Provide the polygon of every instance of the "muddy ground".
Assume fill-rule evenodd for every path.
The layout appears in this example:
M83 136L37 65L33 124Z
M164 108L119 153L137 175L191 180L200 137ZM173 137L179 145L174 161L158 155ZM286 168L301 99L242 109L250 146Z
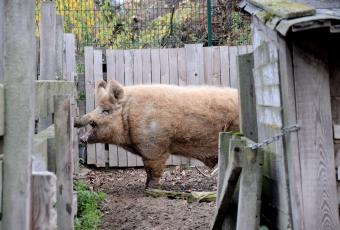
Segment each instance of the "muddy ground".
M185 200L180 200L165 198L155 198L146 196L144 192L144 186L146 175L143 168L137 169L106 169L102 170L94 169L90 169L85 177L88 185L95 191L101 191L107 194L106 200L102 208L104 215L101 229L106 230L114 230L118 229L131 230L138 229L163 230L167 229L171 230L198 229L208 229L214 212L215 202L205 203L189 203ZM194 168L178 166L176 167L168 167L162 177L162 189L176 191L216 191L216 177L210 178L204 176ZM211 171L200 165L201 171L208 173Z

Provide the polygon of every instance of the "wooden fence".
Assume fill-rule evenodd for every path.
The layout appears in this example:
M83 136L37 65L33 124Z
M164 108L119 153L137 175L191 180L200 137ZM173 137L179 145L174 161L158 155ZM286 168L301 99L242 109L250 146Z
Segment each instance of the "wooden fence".
M183 86L188 85L207 85L226 86L238 88L238 83L236 71L236 59L237 55L251 52L251 46L240 46L204 47L200 44L195 44L191 45L187 45L183 48L169 49L151 49L129 50L107 50L95 49L92 47L85 47L85 71L86 93L86 112L92 111L95 106L94 89L95 81L103 79L114 79L125 85L148 84L171 84ZM114 145L110 145L107 152L104 144L87 144L87 164L93 164L99 167L103 167L107 164L111 167L128 167L143 166L141 158ZM166 163L168 165L193 164L201 164L199 161L177 156L170 156ZM102 71L106 68L106 72Z
M42 3L41 23L39 44L33 34L35 30L34 11L35 1L31 0L20 1L14 0L5 5L0 4L0 130L0 152L0 229L73 229L73 223L75 212L76 198L73 191L73 175L76 171L78 159L78 151L77 134L73 126L73 118L77 112L75 100L76 88L73 79L75 71L75 41L73 35L63 33L62 19L55 14L55 4L50 2ZM37 43L40 48L35 57ZM36 60L40 60L40 68L38 65ZM34 119L37 125L34 129ZM5 16L8 20L2 20ZM4 56L2 50L6 51Z

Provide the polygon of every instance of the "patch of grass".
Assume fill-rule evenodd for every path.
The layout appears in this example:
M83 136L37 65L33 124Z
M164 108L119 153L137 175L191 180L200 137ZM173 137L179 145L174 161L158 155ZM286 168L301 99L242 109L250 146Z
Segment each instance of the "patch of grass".
M103 214L100 209L100 204L104 201L105 197L105 193L89 191L87 186L84 182L80 181L75 181L74 184L75 189L78 193L78 212L77 216L75 220L75 230L96 230L100 224L102 219Z

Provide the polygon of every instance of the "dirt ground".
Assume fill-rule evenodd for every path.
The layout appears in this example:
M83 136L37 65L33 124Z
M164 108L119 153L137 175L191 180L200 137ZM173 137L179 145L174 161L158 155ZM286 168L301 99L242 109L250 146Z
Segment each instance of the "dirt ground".
M86 179L87 184L95 191L101 191L106 193L107 197L102 209L104 213L103 221L101 229L106 230L114 230L122 229L127 230L134 229L163 230L167 229L171 230L198 229L208 229L214 212L215 202L205 203L189 203L185 200L162 198L155 198L146 196L144 192L144 186L146 174L143 168L137 169L107 169L101 170L95 169L91 169L87 172ZM203 176L194 168L179 166L176 167L168 167L162 177L162 189L176 191L216 191L216 177L210 178ZM201 171L208 173L210 172L206 167L200 166Z

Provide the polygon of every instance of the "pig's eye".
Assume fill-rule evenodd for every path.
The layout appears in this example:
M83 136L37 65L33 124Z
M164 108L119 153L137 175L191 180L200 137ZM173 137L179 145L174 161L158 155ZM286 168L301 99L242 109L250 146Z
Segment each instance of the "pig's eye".
M93 121L89 121L91 122L89 123L92 128L94 128L98 125Z
M102 114L106 115L110 114L111 110L109 109L103 109L102 112Z

